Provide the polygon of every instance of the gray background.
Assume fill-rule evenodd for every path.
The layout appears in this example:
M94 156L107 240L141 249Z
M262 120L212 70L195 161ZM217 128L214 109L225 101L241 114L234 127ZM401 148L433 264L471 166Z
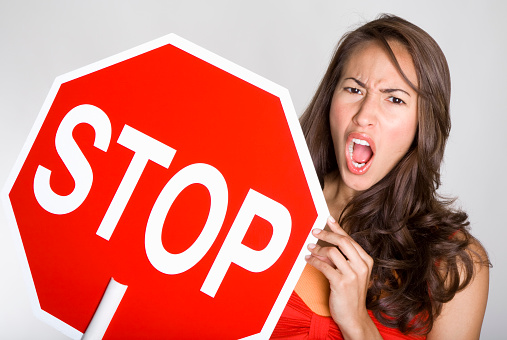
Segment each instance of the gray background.
M507 257L507 226L501 212L505 211L507 184L504 174L507 163L505 158L507 115L506 105L507 53L507 37L506 3L501 1L420 1L412 3L405 1L253 1L10 1L1 0L0 6L0 186L4 184L55 77L172 32L273 81L289 89L297 112L301 113L313 94L324 71L338 38L348 29L383 12L397 14L419 25L435 38L448 58L453 82L452 110L453 128L445 159L442 193L460 196L457 204L468 211L473 227L473 232L487 248L494 266L491 272L490 296L482 333L482 339L501 339L505 321L507 270L504 262ZM0 339L66 339L63 335L35 318L31 311L21 267L11 240L11 234L3 210L0 214Z

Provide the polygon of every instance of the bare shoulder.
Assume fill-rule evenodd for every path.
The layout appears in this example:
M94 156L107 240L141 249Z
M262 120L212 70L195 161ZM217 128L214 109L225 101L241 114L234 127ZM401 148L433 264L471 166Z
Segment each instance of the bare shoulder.
M489 289L489 270L490 266L486 250L477 240L473 239L467 248L468 252L473 260L473 275L470 283L462 290L457 293L452 300L444 304L441 315L435 321L432 329L428 336L428 340L437 339L479 339L487 302ZM463 237L463 235L455 235L458 237Z
M471 243L468 248L468 250L474 260L474 267L475 271L473 272L480 272L484 267L489 273L490 262L489 264L488 256L486 251L480 242L475 239Z

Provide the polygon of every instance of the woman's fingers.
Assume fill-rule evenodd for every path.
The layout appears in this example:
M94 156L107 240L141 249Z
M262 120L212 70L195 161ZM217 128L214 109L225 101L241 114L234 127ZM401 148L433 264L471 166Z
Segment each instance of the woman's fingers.
M308 247L312 254L312 256L326 263L331 267L338 270L343 273L350 271L350 265L348 261L340 251L337 247L322 247L311 243Z
M336 247L330 246L323 246L312 244L308 245L311 255L306 256L306 261L311 265L323 273L330 283L335 289L342 289L348 285L362 287L366 287L370 281L371 270L373 262L369 263L363 260L349 241L344 240L349 243L349 248L356 254L348 259L346 254Z
M330 228L331 232L324 230L314 229L312 234L321 240L339 247L340 251L350 260L356 260L356 255L360 257L368 266L371 269L373 265L373 260L365 250L344 231L338 223L330 216L327 224Z
M351 287L360 287L355 289L361 289L367 286L370 279L371 268L357 255L358 261L351 261L347 260L337 247L331 247L327 246L323 247L312 244L308 247L312 253L305 258L307 262L318 270L329 280L332 290L346 291Z
M335 246L336 247L320 247L319 249L323 251L329 249L335 249L336 251L335 255L339 254L343 254L342 257L345 256L347 261L348 260L352 262L362 261L362 258L358 252L356 248L352 243L350 237L341 235L336 233L317 229L312 232L317 238Z
M336 266L327 258L312 254L305 257L307 263L311 265L318 270L331 282L335 282L339 280L339 276L342 274L340 270L336 268Z
M323 241L334 246L323 246L311 244L308 247L312 254L307 260L311 264L317 267L318 270L324 269L328 272L337 270L344 274L354 271L363 274L370 273L373 266L373 260L360 245L351 238L331 216L327 223L331 231L315 229L312 232L314 236Z

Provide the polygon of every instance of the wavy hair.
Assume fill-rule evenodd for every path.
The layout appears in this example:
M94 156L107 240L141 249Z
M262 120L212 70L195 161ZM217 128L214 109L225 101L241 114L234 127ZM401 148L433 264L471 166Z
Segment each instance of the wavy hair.
M367 306L384 325L397 328L406 333L427 334L431 329L435 318L440 314L443 303L450 301L457 292L469 284L473 276L475 256L468 250L471 243L476 241L468 231L469 225L467 213L451 207L454 200L441 197L437 192L440 182L440 168L451 125L449 108L451 86L449 69L444 55L437 43L423 30L409 22L396 16L384 14L376 19L344 35L338 44L337 49L315 95L300 120L307 143L322 186L326 175L338 169L330 131L329 116L331 100L346 62L358 47L367 42L377 41L385 48L396 67L405 80L418 94L418 129L410 149L394 168L381 180L370 188L357 194L344 209L339 219L340 223L374 260L372 275L373 280L367 295ZM397 41L404 46L412 58L418 78L418 87L411 83L399 65L388 41ZM489 264L488 260L483 258L484 264Z

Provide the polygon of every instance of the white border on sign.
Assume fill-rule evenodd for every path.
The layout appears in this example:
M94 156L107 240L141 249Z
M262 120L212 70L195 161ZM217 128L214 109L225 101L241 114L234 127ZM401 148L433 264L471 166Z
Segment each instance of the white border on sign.
M329 213L299 122L298 118L291 100L288 90L242 67L219 56L174 34L169 34L162 37L57 77L54 82L7 180L1 193L1 197L17 250L22 264L24 277L28 287L32 308L36 316L43 321L51 325L73 339L80 339L83 333L68 325L41 309L20 234L8 195L11 190L55 98L61 84L137 56L168 44L172 45L239 78L276 96L280 99L286 118L317 212L317 217L313 228L324 226ZM280 316L306 264L303 256L307 249L303 247L260 333L250 336L244 339L268 339L273 331ZM315 238L309 233L306 243L315 242Z

